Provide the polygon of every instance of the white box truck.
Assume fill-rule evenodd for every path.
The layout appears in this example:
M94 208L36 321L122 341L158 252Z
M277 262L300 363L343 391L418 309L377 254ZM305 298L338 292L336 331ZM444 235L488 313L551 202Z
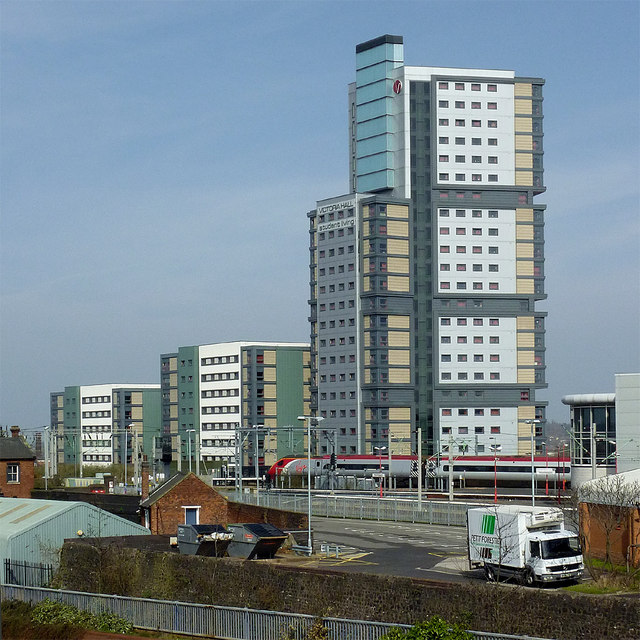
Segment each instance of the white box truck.
M517 576L525 585L532 586L536 583L545 583L557 581L578 581L583 572L583 560L576 534L565 528L563 512L557 508L510 505L498 505L489 507L471 508L467 514L469 568L483 567L488 581Z

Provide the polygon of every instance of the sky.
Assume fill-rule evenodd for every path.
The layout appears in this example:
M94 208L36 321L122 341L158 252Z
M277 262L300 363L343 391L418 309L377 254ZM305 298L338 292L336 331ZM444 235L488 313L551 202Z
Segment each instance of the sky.
M0 425L35 429L49 423L49 393L72 385L106 383L160 383L160 355L182 346L236 340L309 341L308 213L318 200L348 193L347 84L355 79L355 45L383 34L403 35L407 65L510 69L520 76L544 77L545 192L535 200L546 205L546 299L538 308L548 313L546 355L548 388L536 396L549 402L548 420L568 421L568 409L559 400L566 394L614 391L614 373L640 372L640 89L640 3L620 1L311 1L2 1L0 11Z

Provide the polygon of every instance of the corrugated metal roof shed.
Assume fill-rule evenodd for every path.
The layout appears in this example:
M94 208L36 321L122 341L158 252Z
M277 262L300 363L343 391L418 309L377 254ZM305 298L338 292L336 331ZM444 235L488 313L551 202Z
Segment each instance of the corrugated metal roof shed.
M9 498L0 498L0 561L7 559L32 563L57 564L59 551L65 539L78 537L78 532L87 537L100 537L151 534L146 528L84 502Z

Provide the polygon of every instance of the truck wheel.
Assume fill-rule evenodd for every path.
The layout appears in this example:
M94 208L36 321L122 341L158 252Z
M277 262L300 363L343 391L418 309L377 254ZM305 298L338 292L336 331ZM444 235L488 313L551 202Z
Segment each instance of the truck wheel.
M534 586L535 582L535 574L531 568L526 568L522 576L522 583L526 586L530 587Z
M495 582L496 580L496 576L495 572L493 568L485 564L484 568L485 576L487 581L490 582Z

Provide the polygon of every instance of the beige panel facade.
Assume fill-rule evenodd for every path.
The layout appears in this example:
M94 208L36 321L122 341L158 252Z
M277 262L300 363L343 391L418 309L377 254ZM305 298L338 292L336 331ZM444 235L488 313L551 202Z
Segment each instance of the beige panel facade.
M406 368L393 368L389 370L389 382L396 384L408 384L411 382L410 369Z
M270 415L272 416L277 414L277 403L273 401L265 401L264 404L264 411L265 415Z
M518 99L514 101L514 113L521 115L528 115L532 113L532 101L525 99Z
M516 227L516 240L533 240L534 234L534 229L533 225L527 224L517 224Z
M523 96L524 97L528 97L532 96L532 83L515 83L514 88L514 95L517 97Z
M363 221L362 226L363 236L367 236L370 235L370 225L368 221Z
M143 417L143 410L142 406L132 406L131 409L131 419L134 420L141 420Z
M533 317L529 316L517 316L516 321L517 331L533 331L535 328L535 321Z
M388 352L388 363L391 365L410 365L410 351L405 349L405 350L390 349Z
M524 117L519 117L514 119L514 131L517 133L532 133L532 119Z
M405 218L409 218L409 207L402 205L393 205L389 204L387 207L387 217Z
M407 421L411 420L411 407L390 407L389 410L389 419L393 421L399 421L397 420Z
M516 263L516 274L519 276L534 276L534 266L533 261L524 260L518 260Z
M528 369L518 369L518 373L517 378L518 383L522 383L533 384L535 381L535 372L533 368Z
M388 335L388 341L390 347L406 347L410 346L410 333L408 332L390 331Z
M517 293L528 294L534 294L534 280L527 278L519 278L516 282L516 287Z
M363 289L366 293L367 292L371 290L371 287L370 276L364 276L363 281Z
M535 365L534 355L534 351L517 351L517 360L518 366L523 366L534 367Z
M408 258L392 257L388 257L387 267L389 272L398 273L409 273L409 262Z
M388 254L396 254L405 256L409 256L409 244L408 240L404 240L400 239L390 238L387 242L387 250Z
M534 258L534 247L532 243L527 243L519 242L516 246L516 258Z
M515 149L519 151L533 151L533 136L529 135L520 134L515 136Z
M177 402L178 400L178 392L176 388L171 388L169 392L169 401L172 402Z
M177 379L177 373L171 373L169 377L169 386L173 387L177 387L178 382Z
M530 333L518 332L517 337L517 348L533 348L535 344L535 338L534 333Z
M275 365L276 363L276 351L274 350L266 350L262 353L264 353L263 359L265 365Z
M533 172L522 170L524 171L517 171L515 175L515 184L518 186L533 186Z
M364 346L366 347L370 347L371 345L371 337L369 332L365 332L364 337Z
M388 318L387 324L388 328L397 329L410 329L410 316L390 315Z
M276 380L276 369L274 368L269 367L264 369L264 381L267 382L275 382Z
M389 291L404 292L409 292L410 288L410 280L408 276L403 276L390 275L388 278L388 284L387 286Z
M515 156L515 167L518 169L533 169L533 155L529 153L517 153Z
M276 391L277 388L275 384L266 384L263 386L264 392L264 398L273 399L277 398Z
M387 220L387 235L399 236L408 237L408 222L401 221L397 220Z

